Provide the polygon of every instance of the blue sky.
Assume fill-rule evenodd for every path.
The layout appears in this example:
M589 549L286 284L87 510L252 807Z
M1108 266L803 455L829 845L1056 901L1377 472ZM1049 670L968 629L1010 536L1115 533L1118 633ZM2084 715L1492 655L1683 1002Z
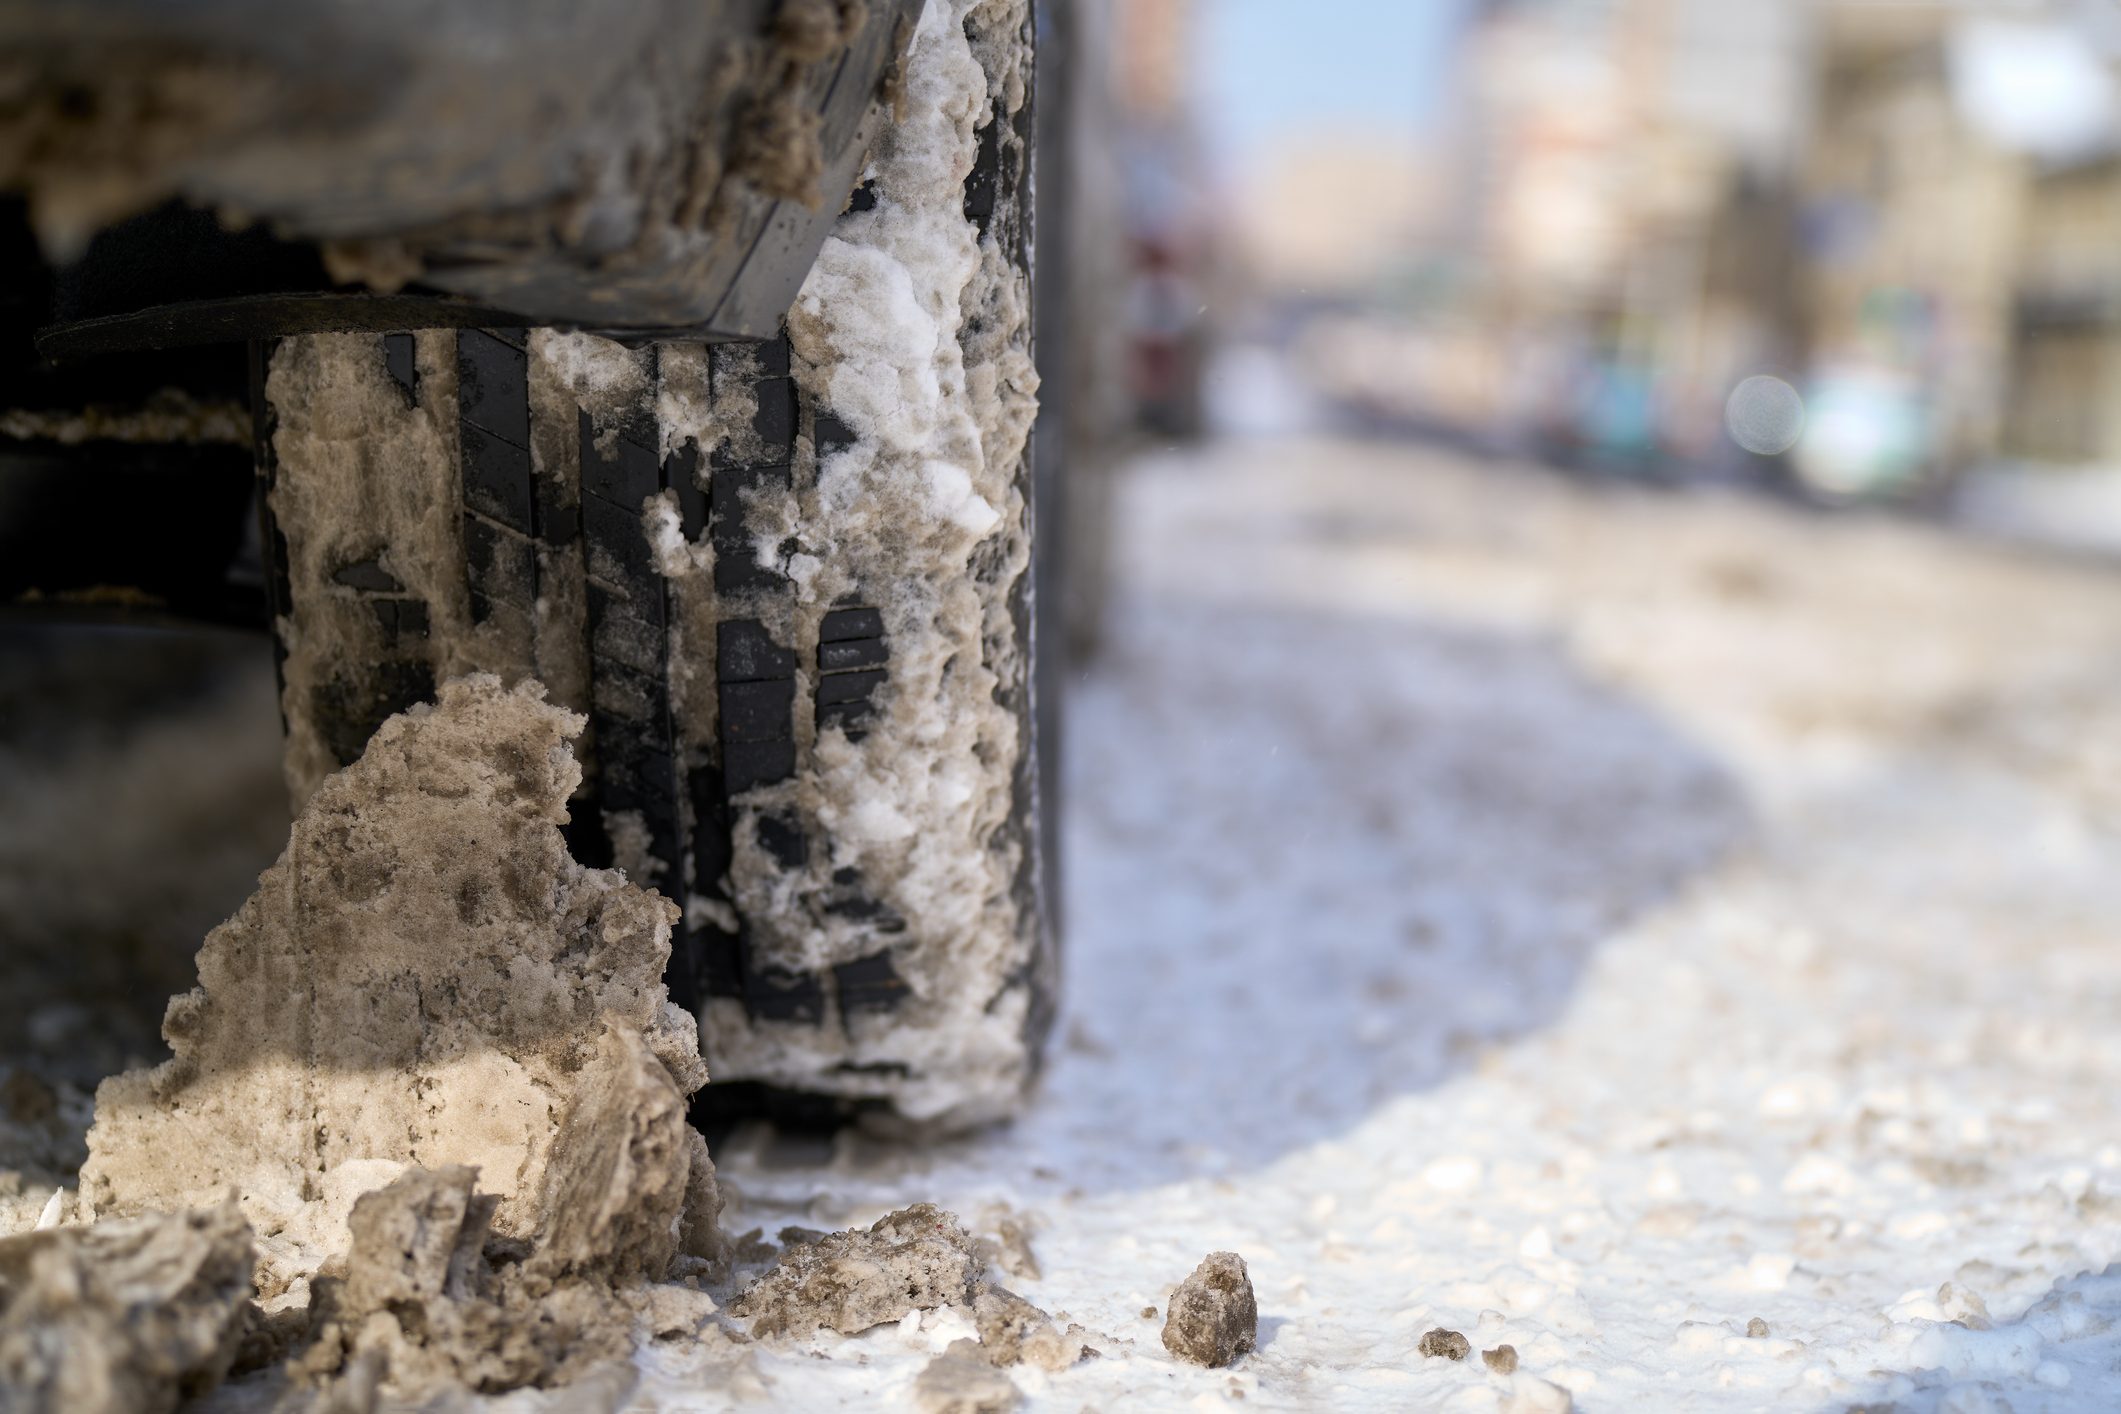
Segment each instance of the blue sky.
M1470 0L1197 0L1202 54L1196 89L1204 128L1212 150L1225 161L1243 162L1280 135L1360 124L1413 135L1434 117L1449 42Z

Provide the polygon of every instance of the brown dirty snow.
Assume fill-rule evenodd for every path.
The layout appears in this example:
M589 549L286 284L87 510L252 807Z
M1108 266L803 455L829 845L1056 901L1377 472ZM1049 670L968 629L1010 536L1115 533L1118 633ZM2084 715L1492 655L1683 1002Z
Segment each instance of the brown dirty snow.
M869 1228L836 1232L785 1249L778 1263L742 1293L731 1308L735 1314L751 1318L754 1336L802 1335L825 1328L852 1335L919 1310L971 1304L981 1269L970 1240L954 1216L923 1202L882 1217Z
M415 1169L355 1202L351 1220L352 1244L342 1276L319 1276L313 1313L316 1337L295 1368L317 1381L347 1373L364 1376L364 1364L385 1373L395 1391L413 1395L450 1388L504 1389L566 1382L601 1363L625 1358L630 1348L627 1306L611 1284L571 1270L557 1245L541 1246L520 1261L509 1247L491 1254L486 1241L496 1199L475 1192L475 1170L456 1166L438 1170Z
M1161 1340L1167 1349L1181 1359L1211 1368L1227 1365L1255 1347L1257 1331L1257 1305L1246 1265L1239 1255L1229 1252L1213 1252L1172 1292Z
M969 1237L955 1216L930 1204L919 1203L887 1215L869 1227L826 1233L798 1227L783 1228L780 1260L736 1299L731 1312L750 1318L753 1337L806 1337L823 1328L850 1335L927 1310L952 1306L969 1316L978 1340L958 1342L969 1356L996 1368L1025 1364L1053 1373L1075 1365L1086 1353L1083 1328L1071 1324L1063 1331L1050 1314L1014 1292L985 1281L985 1241ZM989 1381L973 1383L979 1388L1000 1388Z
M1508 1344L1503 1344L1494 1348L1482 1351L1482 1360L1486 1367L1492 1371L1505 1375L1513 1374L1517 1370L1519 1359L1515 1346Z
M1455 1361L1464 1360L1471 1350L1470 1341L1462 1333L1442 1328L1435 1328L1424 1334L1418 1345L1418 1352L1425 1358L1444 1358Z
M914 1400L924 1414L1007 1414L1018 1407L1023 1395L1012 1380L984 1359L978 1343L960 1338L924 1367L914 1384Z
M980 1230L975 1237L975 1250L985 1262L1013 1278L1035 1282L1042 1277L1042 1271L1030 1243L1032 1220L1000 1204L990 1204L981 1214Z
M233 1201L192 1211L153 1214L88 1228L52 1228L0 1240L0 1408L15 1414L157 1414L219 1381L238 1355L250 1310L252 1254L251 1228Z
M481 671L540 679L554 702L580 712L589 706L587 645L578 630L587 591L582 557L541 546L535 552L535 596L520 585L533 613L492 605L482 621L474 615L464 559L456 330L428 330L414 334L415 392L410 398L386 369L378 340L363 333L310 335L281 340L271 358L266 387L274 418L269 504L287 548L290 601L275 627L286 649L281 676L288 788L298 806L360 741L345 739L343 724L381 706L389 673L418 674L437 682ZM528 335L526 371L532 465L539 497L564 512L579 500L578 414L585 409L600 419L650 397L642 356L587 336L537 330ZM371 566L398 586L386 597L401 604L395 620L378 615L378 598L352 590L339 576L359 565ZM415 606L424 617L415 630L403 616Z
M1004 1288L990 1286L977 1293L972 1308L982 1356L997 1367L1028 1363L1052 1373L1076 1364L1084 1352L1081 1327L1070 1326L1064 1334L1046 1312L1019 1295Z
M458 517L455 410L457 373L454 331L429 331L414 335L419 398L409 404L384 367L377 339L365 333L327 334L283 340L273 353L264 390L278 418L270 441L276 467L267 499L287 546L292 605L276 627L284 643L282 713L287 725L286 771L290 793L298 808L341 761L321 722L355 690L339 678L340 665L390 661L399 650L369 607L334 578L347 565L371 561L427 608L429 628L417 641L438 681L479 666L465 649L473 631Z
M312 1369L373 1347L383 1353L391 1388L416 1386L469 1361L484 1385L563 1377L591 1352L622 1348L625 1321L612 1289L662 1278L682 1252L709 1271L722 1256L711 1163L685 1118L686 1097L705 1080L692 1019L668 1002L661 980L674 908L659 896L571 860L558 828L580 773L569 747L583 720L544 701L542 688L477 676L444 685L437 703L389 719L359 762L325 781L295 823L287 849L235 916L209 936L199 958L200 986L172 1001L165 1024L172 1060L111 1078L99 1088L81 1196L97 1218L208 1204L233 1187L259 1235L259 1287L270 1311L291 1309L306 1278L344 1254L344 1280L318 1283L324 1338ZM497 1311L530 1312L539 1352L462 1352L451 1339L498 1329ZM401 1287L435 1303L415 1335L377 1330ZM505 1269L482 1279L473 1262L488 1231Z

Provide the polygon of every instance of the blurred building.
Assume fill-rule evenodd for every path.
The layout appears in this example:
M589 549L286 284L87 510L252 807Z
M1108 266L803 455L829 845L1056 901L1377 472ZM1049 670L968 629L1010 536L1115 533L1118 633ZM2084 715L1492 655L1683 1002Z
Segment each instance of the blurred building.
M1771 3L1734 5L1715 0L1488 0L1469 29L1464 156L1469 210L1458 224L1478 258L1491 317L1514 347L1511 385L1497 391L1497 412L1506 432L1621 463L1648 463L1670 448L1700 452L1709 432L1693 412L1708 390L1783 354L1790 337L1782 289L1787 277L1787 173L1806 118L1803 55L1807 16L1801 8Z
M1408 255L1452 272L1449 284L1333 326L1319 346L1363 351L1337 360L1363 406L1399 401L1413 421L1442 422L1615 470L1793 474L1822 494L1857 497L1915 491L2002 456L2121 463L2121 17L2104 6L2054 0L1482 0L1462 34L1457 116L1444 153L1431 159L1443 205L1408 223ZM1741 450L1725 432L1725 399L1755 374L1773 375L1801 393L1804 415L1788 448Z
M1195 0L1113 0L1112 76L1111 96L1132 121L1147 125L1165 125L1180 119L1190 102L1196 33Z
M2121 466L2121 156L2106 155L2068 163L2037 174L2030 183L2017 271L2008 401L2003 428L2003 449L2012 455L2041 461Z
M1253 287L1316 302L1369 298L1432 245L1443 177L1433 153L1407 138L1383 133L1344 129L1290 135L1266 150L1251 169L1228 176L1233 253Z
M1210 326L1204 315L1215 273L1216 223L1207 192L1207 164L1192 102L1192 80L1199 38L1193 0L1111 0L1113 136L1120 196L1118 206L1127 261L1124 325L1127 335L1128 385L1143 429L1168 436L1197 436L1202 424L1202 381Z

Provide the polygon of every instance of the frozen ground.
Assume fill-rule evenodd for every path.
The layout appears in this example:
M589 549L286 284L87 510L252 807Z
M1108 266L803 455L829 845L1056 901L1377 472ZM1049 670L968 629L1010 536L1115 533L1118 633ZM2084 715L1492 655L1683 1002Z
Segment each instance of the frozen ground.
M1041 1274L1009 1285L1091 1330L1102 1357L1055 1375L1013 1370L1033 1409L1552 1409L1566 1389L1579 1410L2105 1410L2120 1405L2121 1191L2121 611L2121 574L2018 556L1898 525L1806 517L1747 502L1607 493L1435 452L1284 440L1146 463L1123 483L1109 653L1069 696L1067 1011L1041 1098L1015 1127L930 1151L741 1131L721 1148L734 1228L839 1227L926 1198L984 1228L1024 1220ZM274 776L270 693L197 698L167 720L222 766L145 792L112 774L120 753L21 747L6 759L0 886L17 931L8 960L149 903L146 949L191 902L146 838L166 791L208 802L183 835L193 886L264 863L283 821L236 829L242 794ZM928 1353L969 1332L949 1315L860 1335L755 1345L734 1382L665 1347L631 1400L640 1409L904 1407ZM1143 1314L1213 1248L1244 1253L1259 1293L1261 1348L1229 1372L1176 1365ZM0 996L0 1040L76 1033L93 998ZM1415 1350L1436 1325L1521 1353L1517 1383ZM102 841L88 868L39 865L34 819Z
M1097 1330L1104 1358L1051 1378L1018 1372L1034 1408L1494 1409L1541 1392L1415 1350L1434 1325L1519 1350L1524 1373L1565 1387L1580 1409L2110 1409L2121 1405L2121 1187L2121 859L2121 576L2016 558L1905 527L1803 517L1748 503L1601 494L1432 452L1265 442L1141 467L1124 487L1110 657L1070 697L1068 1018L1040 1105L1015 1130L921 1157L845 1140L828 1163L758 1133L724 1151L745 1224L839 1225L920 1196L977 1217L995 1203L1032 1216L1042 1277L1025 1294ZM1142 1315L1210 1248L1243 1252L1260 1293L1262 1347L1230 1374L1176 1366ZM758 1372L791 1408L901 1395L942 1330L823 1339L810 1351L759 1351Z

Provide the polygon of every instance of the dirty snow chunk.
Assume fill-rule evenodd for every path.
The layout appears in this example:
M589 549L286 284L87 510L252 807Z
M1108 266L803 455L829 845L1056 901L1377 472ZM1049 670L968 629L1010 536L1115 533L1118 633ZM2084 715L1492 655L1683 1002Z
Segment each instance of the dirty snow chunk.
M542 330L531 339L529 350L595 419L600 426L617 421L632 412L648 407L657 394L649 371L652 365L646 352L588 333Z
M974 1341L960 1339L929 1363L915 1380L914 1393L916 1404L925 1414L1007 1414L1018 1407L1022 1395L1011 1379L981 1357L980 1347Z
M460 1387L494 1390L568 1382L598 1363L626 1356L631 1312L610 1283L584 1279L569 1267L576 1254L563 1241L541 1246L520 1260L489 1258L486 1242L496 1198L475 1192L475 1170L455 1165L441 1170L415 1169L355 1202L351 1218L352 1245L343 1277L319 1276L313 1313L317 1337L296 1368L314 1381L359 1383L380 1377L384 1388L403 1398Z
M350 1217L352 1244L344 1277L320 1276L315 1283L313 1312L319 1337L298 1367L307 1376L326 1376L339 1372L356 1354L382 1360L406 1390L419 1391L436 1384L439 1370L459 1379L467 1374L452 1353L475 1351L473 1335L498 1334L504 1322L485 1292L490 1280L482 1250L495 1204L493 1196L474 1194L475 1170L457 1166L438 1170L411 1169L387 1186L357 1198ZM506 1357L479 1352L482 1363L494 1363Z
M992 1237L983 1234L975 1238L975 1249L985 1262L1018 1279L1039 1280L1042 1272L1030 1242L1032 1219L1013 1212L1003 1205L988 1205L982 1216L982 1226L992 1229Z
M57 1228L0 1240L0 1408L20 1414L156 1414L217 1384L228 1370L243 1336L251 1303L252 1233L233 1201L215 1207L111 1222L92 1228Z
M1518 1366L1518 1355L1514 1345L1503 1344L1482 1352L1482 1359L1487 1368L1500 1374L1507 1375L1513 1374Z
M1168 1350L1182 1359L1208 1367L1226 1366L1256 1345L1257 1305L1246 1266L1241 1256L1230 1252L1211 1253L1171 1295L1161 1340Z
M681 510L675 490L665 489L643 502L643 534L648 543L656 571L667 578L679 579L712 571L712 542L703 536L698 543L688 541L684 534Z
M697 1256L711 1255L713 1234L681 1214L682 1196L712 1194L703 1151L686 1136L683 1099L705 1080L692 1019L669 1003L662 984L674 907L655 894L571 859L559 828L581 773L568 747L583 719L546 703L535 682L510 690L483 674L445 684L437 701L389 719L358 762L324 781L293 826L289 846L236 916L209 935L199 959L200 986L172 1001L163 1027L174 1057L160 1067L118 1075L100 1086L81 1193L99 1217L199 1205L234 1187L259 1235L263 1294L275 1297L344 1246L353 1200L410 1167L473 1166L498 1201L491 1224L500 1238L538 1242L616 1281L661 1275L684 1233ZM595 1241L618 1244L589 1263L581 1255Z
M286 544L289 609L276 628L286 649L281 661L281 710L286 729L284 771L297 808L341 762L332 720L350 706L380 706L348 665L380 662L397 655L394 634L367 603L334 579L348 565L372 561L410 599L425 606L428 621L415 649L438 680L499 662L480 648L465 652L475 634L462 545L454 330L415 335L415 367L421 396L409 405L378 357L375 335L357 331L282 339L271 357L265 392L276 414L271 443L276 470L269 496L270 510Z
M1425 1358L1446 1358L1457 1362L1465 1359L1471 1349L1470 1342L1462 1333L1442 1328L1434 1328L1423 1335L1418 1346L1418 1351Z
M1081 1358L1083 1347L1079 1328L1072 1327L1064 1336L1044 1310L1005 1288L988 1287L980 1291L972 1304L982 1355L998 1367L1027 1362L1050 1372L1067 1368Z
M848 1229L785 1250L776 1265L739 1296L731 1310L752 1319L752 1335L807 1334L823 1327L851 1335L916 1311L971 1302L980 1267L970 1240L953 1215L922 1202L884 1216L867 1230Z

